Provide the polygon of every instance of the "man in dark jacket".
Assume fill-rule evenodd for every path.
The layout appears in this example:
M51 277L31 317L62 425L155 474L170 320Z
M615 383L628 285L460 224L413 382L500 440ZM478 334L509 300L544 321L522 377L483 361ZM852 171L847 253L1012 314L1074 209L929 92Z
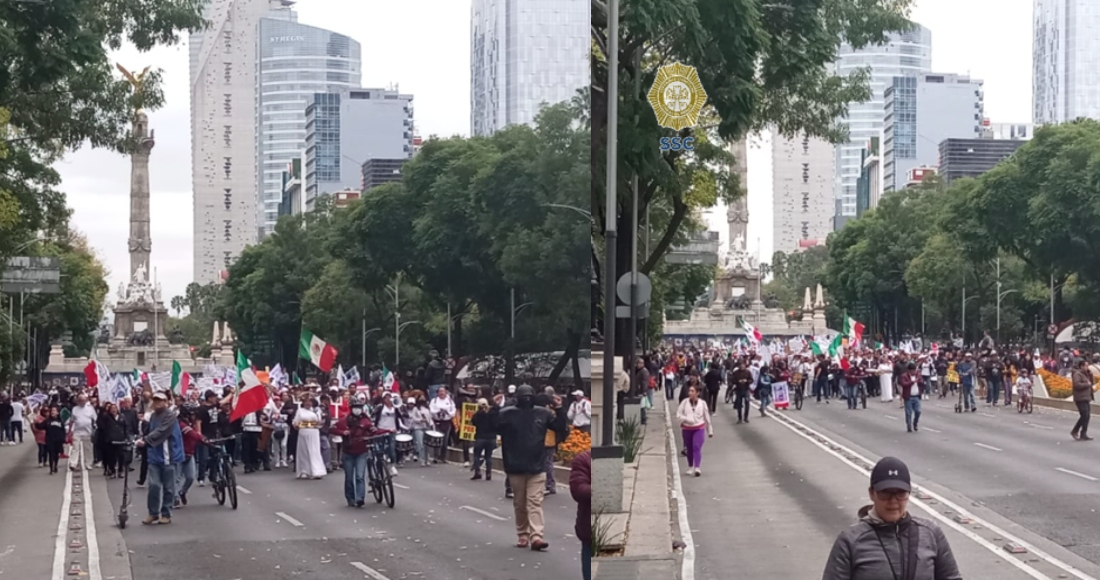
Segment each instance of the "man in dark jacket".
M543 460L543 453L548 429L552 430L560 441L567 437L567 419L558 399L551 403L553 409L536 405L534 388L525 384L517 389L517 402L515 406L502 409L499 414L497 423L503 446L502 457L505 471L515 492L513 501L518 539L517 546L539 551L545 550L549 545L544 539L542 506L546 477Z
M869 495L873 503L859 510L860 521L839 534L830 554L821 580L880 580L894 578L933 578L937 580L962 580L961 575L947 539L942 530L930 519L912 516L907 509L911 487L909 470L901 460L893 457L885 457L876 464L871 473ZM917 568L907 575L905 571L914 564Z
M446 364L441 359L438 351L432 350L429 354L430 360L427 365L425 372L425 379L429 388L431 393L436 393L439 387L445 387L449 390L451 385L447 384L446 370L447 372Z
M706 388L706 403L711 413L716 412L718 397L721 387L722 377L722 372L720 369L720 362L716 360L709 367L703 379L704 384Z
M1074 440L1083 441L1093 440L1087 433L1091 411L1091 402L1094 397L1093 390L1094 378L1088 370L1086 359L1080 359L1071 375L1073 399L1080 416L1071 433Z
M168 399L164 392L158 392L152 396L152 414L149 421L149 433L135 443L139 446L147 449L148 475L148 503L149 516L141 522L146 525L157 523L162 524L171 524L171 511L176 493L177 465L182 464L185 458L182 436L177 413L169 407Z
M490 406L488 399L482 398L478 400L478 409L471 420L475 428L475 432L472 480L482 480L481 467L483 460L485 465L485 481L491 481L492 475L492 454L496 447L497 437L496 423L500 408L495 405Z
M583 580L591 580L591 559L593 555L591 549L591 450L587 450L577 455L571 464L570 481L570 492L577 505L577 512L575 528L575 533L582 546L581 559Z
M739 362L729 377L730 388L734 389L735 398L734 404L738 417L738 423L749 423L750 391L753 384L753 378L752 373L747 364L743 362Z

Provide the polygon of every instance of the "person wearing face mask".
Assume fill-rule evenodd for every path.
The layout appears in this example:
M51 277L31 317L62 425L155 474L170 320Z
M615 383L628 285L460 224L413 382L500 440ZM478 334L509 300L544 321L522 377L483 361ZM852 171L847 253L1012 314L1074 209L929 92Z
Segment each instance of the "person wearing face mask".
M340 419L332 428L331 432L339 434L343 440L342 464L345 476L344 493L349 507L364 507L366 491L365 476L369 453L369 437L373 436L376 432L371 420L364 411L364 402L356 397L350 404L350 414Z
M860 509L858 513L859 521L838 535L830 554L821 580L862 580L915 579L962 580L961 574L947 539L943 532L932 520L911 515L907 510L911 487L909 470L901 460L893 457L884 457L873 468L870 479L869 497L873 503Z

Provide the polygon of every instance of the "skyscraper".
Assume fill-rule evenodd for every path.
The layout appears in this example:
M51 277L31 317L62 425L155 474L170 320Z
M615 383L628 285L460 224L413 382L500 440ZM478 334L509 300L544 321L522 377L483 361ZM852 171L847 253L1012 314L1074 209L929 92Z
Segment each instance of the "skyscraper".
M805 136L787 139L776 133L773 138L772 162L773 174L772 198L773 202L773 250L789 254L816 245L823 244L833 228L835 158L832 144L824 140Z
M984 117L984 96L981 81L964 75L927 73L894 77L892 85L885 90L885 119L883 149L884 192L899 190L906 186L908 172L917 166L934 167L939 164L940 143L947 138L975 138L980 135Z
M360 79L360 57L358 44L343 36L298 23L293 0L208 0L203 15L211 23L208 29L189 36L191 95L191 123L194 227L193 236L193 280L202 283L218 281L247 245L257 242L260 233L274 224L282 196L282 173L293 159L299 158L304 147L304 114L307 96L336 87L358 86Z
M1033 20L1033 120L1034 124L1061 123L1081 117L1100 119L1100 11L1093 0L1034 0Z
M884 92L896 76L929 72L931 67L931 31L916 24L914 29L906 32L892 34L886 44L865 47L857 50L846 44L841 46L835 66L835 73L846 76L860 68L870 67L870 87L873 95L869 101L850 104L848 116L841 121L849 126L849 141L835 147L836 165L836 210L839 217L856 215L856 184L861 172L861 152L871 138L879 136L883 130L884 116Z
M532 123L543 104L550 105L574 98L577 90L590 84L590 49L591 5L589 0L473 0L471 11L471 131L473 135L488 135L508 125Z

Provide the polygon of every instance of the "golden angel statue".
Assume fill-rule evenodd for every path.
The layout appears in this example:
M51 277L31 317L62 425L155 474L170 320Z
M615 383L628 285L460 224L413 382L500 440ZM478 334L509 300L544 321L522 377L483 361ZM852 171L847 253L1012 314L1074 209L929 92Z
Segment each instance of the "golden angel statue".
M119 63L116 63L116 67L133 87L135 95L139 95L143 92L145 83L145 78L151 68L150 66L145 67L139 74L135 75L128 70Z

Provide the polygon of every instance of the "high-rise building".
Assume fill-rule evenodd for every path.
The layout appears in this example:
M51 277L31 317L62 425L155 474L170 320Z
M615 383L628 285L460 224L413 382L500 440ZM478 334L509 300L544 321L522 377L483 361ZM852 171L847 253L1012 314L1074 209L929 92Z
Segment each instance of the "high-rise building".
M974 138L981 134L984 116L984 100L982 81L963 75L923 73L894 77L892 85L884 92L883 166L884 192L903 189L906 185L906 177L910 169L923 166L934 167L939 164L939 143L945 139L953 137Z
M371 158L362 165L362 190L365 192L373 188L383 184L399 181L401 178L401 171L403 166L408 160L407 158L395 159Z
M258 43L259 21L265 17L290 17L292 2L281 0L211 0L204 5L203 16L209 23L209 28L189 36L193 211L193 280L200 283L218 282L247 245L255 242L257 213L256 148L256 122Z
M942 141L939 146L939 174L947 185L958 179L969 177L977 177L990 170L1003 160L1011 156L1028 141L1022 139L964 138L949 138Z
M272 232L278 216L278 206L282 199L281 173L290 161L300 158L306 147L306 110L316 94L343 91L359 87L361 78L361 49L359 43L344 35L289 20L262 18L259 27L260 57L259 61L260 81L257 91L259 119L256 144L259 162L256 167L259 186L256 223L260 226L259 238ZM305 168L307 204L309 199L308 182L310 168Z
M1033 120L1035 124L1061 123L1081 117L1100 119L1100 63L1097 56L1100 52L1100 12L1093 0L1035 0L1033 12Z
M1033 138L1035 128L1034 124L1026 123L992 123L984 119L983 124L981 137L985 138L1019 140L1029 140Z
M846 76L862 68L870 67L871 100L861 103L850 103L847 117L841 120L849 129L849 142L836 146L836 212L839 217L854 217L856 213L856 183L861 173L861 151L870 138L879 136L883 129L885 88L892 84L894 77L931 71L931 31L916 24L913 30L892 34L886 44L869 46L856 50L846 43L841 46L834 68L836 74ZM839 219L835 222L841 226L846 220Z
M310 103L305 109L305 195L307 206L311 207L317 197L339 191L364 189L362 166L372 159L410 159L414 151L414 138L412 96L389 89L357 89L353 90L313 95Z
M591 5L589 0L473 0L471 11L471 131L473 135L488 135L506 126L533 122L541 107L573 99L577 90L590 85L590 49Z
M832 144L821 139L806 137L786 138L774 133L773 142L773 251L791 253L824 243L832 229L832 220L834 204L835 161Z
M881 159L880 153L881 139L873 136L868 142L867 146L861 150L861 174L857 182L857 217L862 216L867 210L877 206L882 192Z

